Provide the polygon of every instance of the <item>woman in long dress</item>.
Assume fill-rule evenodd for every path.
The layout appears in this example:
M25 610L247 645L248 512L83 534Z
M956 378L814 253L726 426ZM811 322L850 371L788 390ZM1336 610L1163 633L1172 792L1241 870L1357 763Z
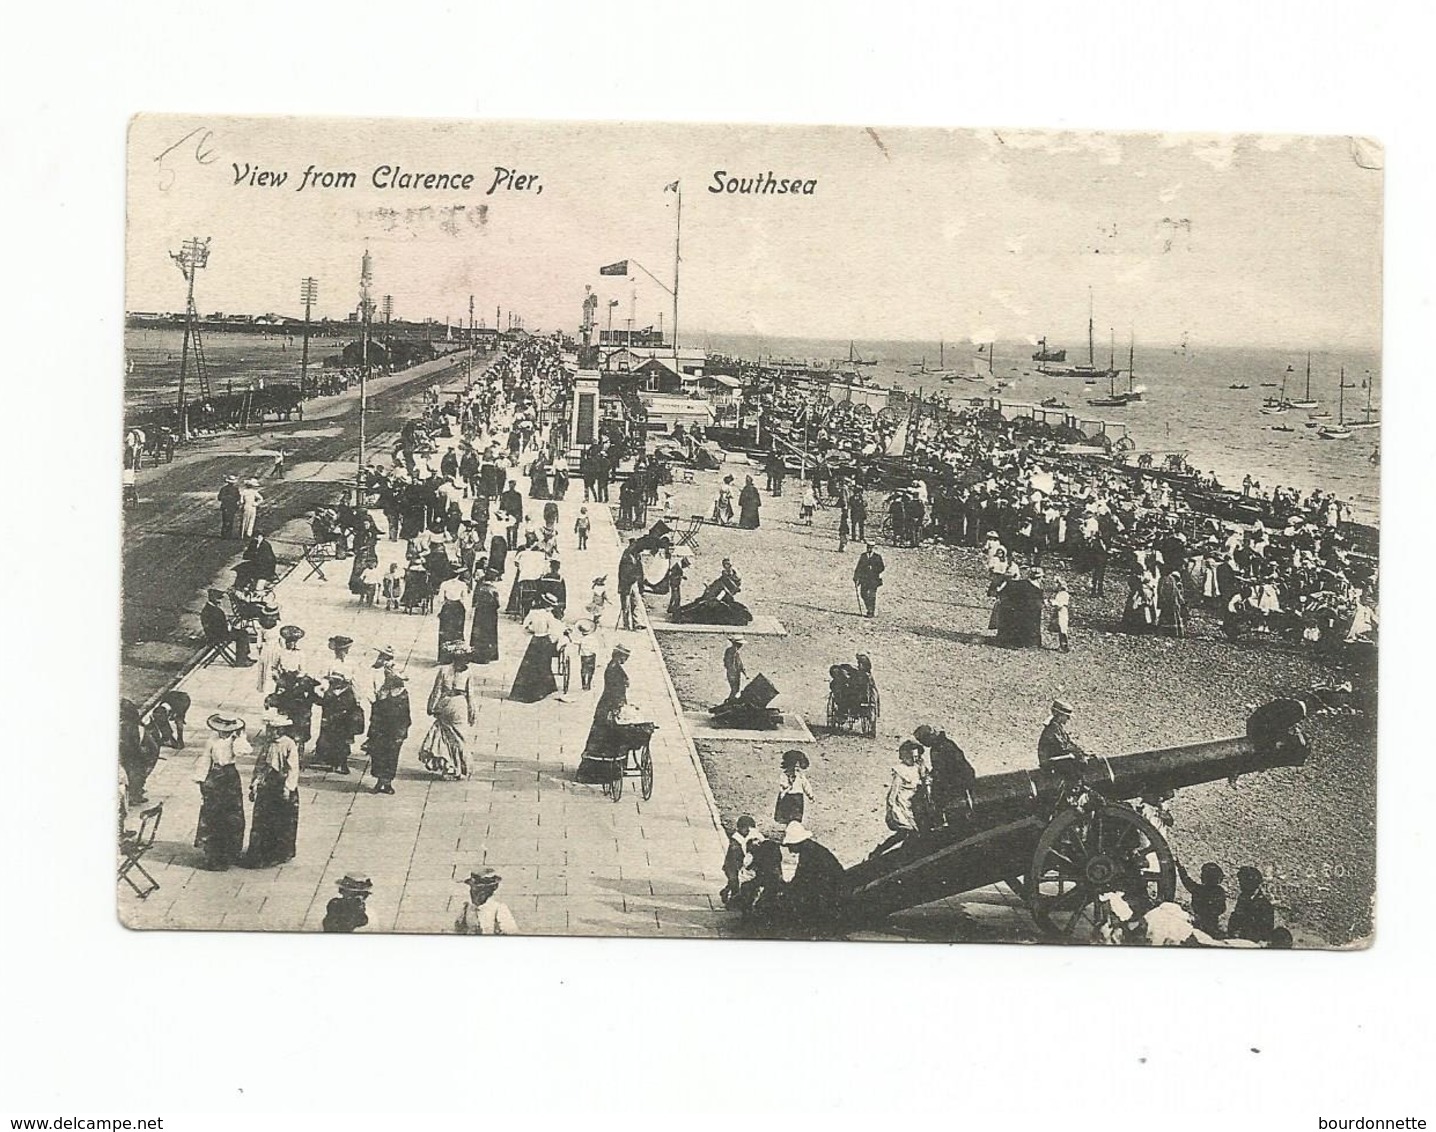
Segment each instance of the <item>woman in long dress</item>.
M1159 632L1168 633L1178 638L1186 636L1187 617L1185 596L1179 570L1173 567L1159 582L1157 590L1158 625Z
M629 677L622 665L631 653L624 645L616 645L603 676L603 686L597 703L581 760L576 772L576 781L593 784L609 782L614 776L614 756L617 752L617 741L622 725L617 722L617 715L627 703Z
M244 810L244 790L235 761L237 756L251 754L251 748L244 736L245 724L241 718L216 713L208 718L208 726L215 734L195 764L194 779L200 786L202 801L193 845L204 853L203 869L224 870L240 858L243 851L246 820Z
M554 500L565 500L570 478L568 463L565 455L560 451L554 458L551 469L552 473L552 484L551 495Z
M291 721L276 709L270 707L263 715L265 730L255 744L256 761L249 789L253 810L248 851L244 862L247 867L260 868L281 864L295 858L298 823L299 753L297 745L288 732Z
M370 760L370 770L376 780L373 793L393 794L392 781L396 775L401 748L411 726L411 709L406 683L402 676L388 668L370 710L370 723L365 748Z
M553 615L554 603L553 595L544 593L541 605L530 612L523 623L531 638L516 674L509 698L517 702L535 703L558 691L553 671L553 662L557 652L557 644L564 631L562 623Z
M498 617L500 598L495 583L497 576L491 571L486 573L472 595L473 613L470 637L470 648L473 662L477 664L489 664L499 660Z
M473 687L468 654L460 647L452 647L446 663L438 669L428 702L427 712L434 721L420 748L420 762L429 770L447 779L454 779L468 775L467 744L467 729L473 726L477 718L476 697Z
M529 497L533 499L545 500L550 498L548 483L548 469L544 457L540 456L533 461L530 470L530 484Z
M756 529L760 526L759 511L761 504L761 498L751 476L747 476L744 486L739 493L739 507L740 511L739 526L744 529Z
M365 730L364 712L358 701L352 681L345 674L330 672L321 702L321 720L319 734L315 744L314 761L316 766L331 769L342 775L350 774L349 763L353 740Z
M446 580L439 588L437 596L438 612L438 638L436 658L439 663L443 663L446 646L463 642L467 615L467 604L469 593L468 579L462 571L456 577Z

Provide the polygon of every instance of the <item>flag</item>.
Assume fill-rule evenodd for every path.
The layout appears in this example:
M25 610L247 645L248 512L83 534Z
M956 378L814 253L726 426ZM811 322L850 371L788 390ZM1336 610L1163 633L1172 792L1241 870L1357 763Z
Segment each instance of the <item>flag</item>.
M620 305L620 300L615 298L616 299L611 299L608 305L611 307L616 307Z
M600 269L600 276L626 276L628 273L628 261L624 260L613 264L602 266Z
M672 191L677 192L681 181L675 180L675 181L665 186L664 191Z

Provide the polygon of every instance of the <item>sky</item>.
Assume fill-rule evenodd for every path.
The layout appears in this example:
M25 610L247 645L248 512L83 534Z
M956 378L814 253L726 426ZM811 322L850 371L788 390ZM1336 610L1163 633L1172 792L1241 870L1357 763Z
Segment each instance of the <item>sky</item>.
M1378 144L1358 139L869 128L141 116L130 124L127 196L127 310L183 310L185 282L168 255L190 235L211 236L210 260L196 282L200 312L301 314L300 279L319 279L317 314L340 318L356 307L361 256L372 252L375 297L391 294L396 318L466 320L472 293L478 319L493 326L496 307L520 313L529 329L576 331L586 284L600 295L600 322L615 298L614 325L671 323L676 195L664 188L682 182L680 338L688 344L711 332L844 339L1036 340L1078 347L1085 336L1090 291L1099 342L1109 328L1140 343L1358 348L1380 346L1383 153ZM375 188L370 175L379 166L474 175L468 191ZM717 170L737 177L815 180L811 195L711 193ZM353 188L298 188L308 167L356 173ZM526 187L488 190L497 166L535 177ZM599 276L599 266L625 259L647 268L664 286L634 268L629 279ZM253 185L244 172L288 173L280 187Z

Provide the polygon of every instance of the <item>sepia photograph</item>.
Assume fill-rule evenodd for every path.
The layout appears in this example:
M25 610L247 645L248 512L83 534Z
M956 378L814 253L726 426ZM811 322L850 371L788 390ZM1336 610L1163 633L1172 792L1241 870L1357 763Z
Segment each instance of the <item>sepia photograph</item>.
M128 126L124 306L118 918L129 929L1338 949L1368 947L1375 930L1384 147L1364 137L138 115Z

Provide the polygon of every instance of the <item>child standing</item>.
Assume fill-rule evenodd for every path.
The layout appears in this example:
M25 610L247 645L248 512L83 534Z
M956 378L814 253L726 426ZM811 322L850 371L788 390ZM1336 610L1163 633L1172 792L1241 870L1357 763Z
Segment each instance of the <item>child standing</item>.
M383 575L378 559L374 556L361 572L360 579L361 591L360 596L362 605L373 607L376 603L377 597L383 579Z
M1070 595L1062 579L1055 580L1056 591L1051 599L1051 627L1058 635L1060 649L1064 652L1070 651Z
M800 519L804 525L812 525L814 512L817 504L816 493L811 481L806 481L804 486L800 504Z
M581 506L574 527L578 542L578 549L582 551L586 549L591 526L591 520L586 506Z
M745 878L742 874L748 868L750 851L753 845L764 840L763 835L756 831L756 821L750 814L744 814L738 818L726 850L722 868L726 879L726 884L719 894L720 901L725 908L738 894L742 883Z
M609 603L609 595L607 589L607 575L593 578L590 600L586 608L594 623L596 629L601 627L603 614Z
M580 666L581 689L586 691L591 689L596 668L596 659L599 646L597 627L593 621L582 619L576 625L578 636L576 643Z
M391 611L397 610L400 606L403 598L404 588L404 577L399 562L391 563L387 573L383 576L382 587L386 610Z
M804 822L805 803L814 796L805 773L809 766L809 758L800 750L788 750L782 757L782 771L780 775L778 795L774 812L774 821L783 826L790 822Z

